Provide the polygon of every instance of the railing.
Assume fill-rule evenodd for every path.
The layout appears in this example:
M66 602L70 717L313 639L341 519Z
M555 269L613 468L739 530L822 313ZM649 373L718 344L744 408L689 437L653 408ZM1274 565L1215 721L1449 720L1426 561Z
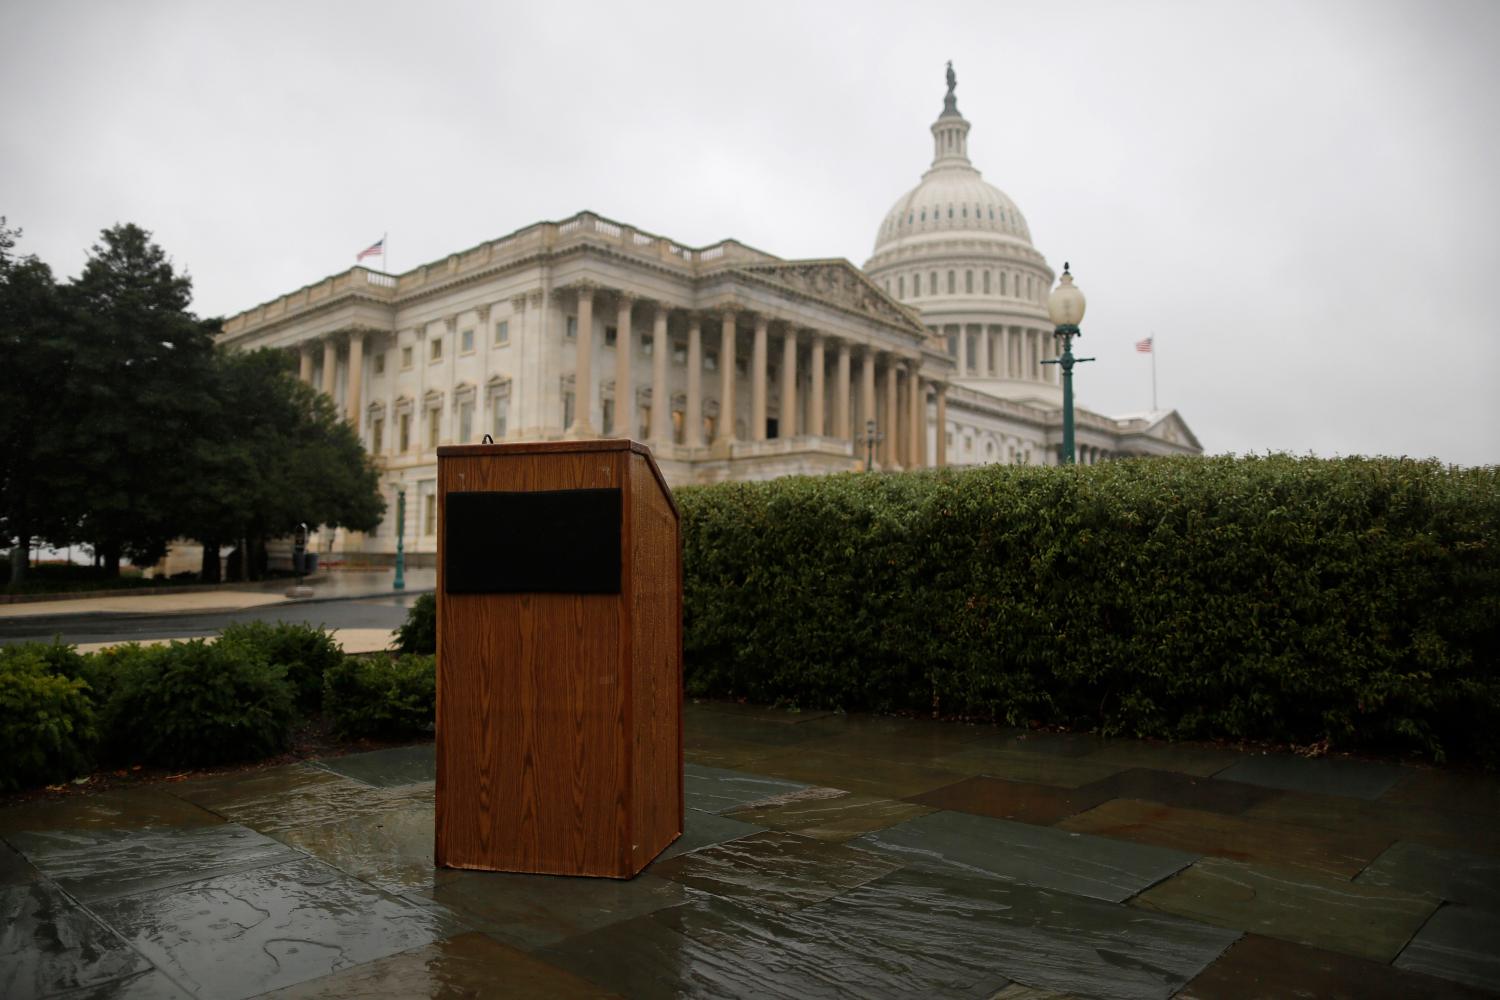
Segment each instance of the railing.
M723 243L719 245L702 251L698 255L698 259L702 261L707 261L717 259L724 256L725 250Z
M601 219L594 219L594 230L608 236L617 237L621 235L621 230L619 226Z
M369 272L365 272L365 280L367 284L374 285L380 287L393 289L397 287L399 281L393 276Z

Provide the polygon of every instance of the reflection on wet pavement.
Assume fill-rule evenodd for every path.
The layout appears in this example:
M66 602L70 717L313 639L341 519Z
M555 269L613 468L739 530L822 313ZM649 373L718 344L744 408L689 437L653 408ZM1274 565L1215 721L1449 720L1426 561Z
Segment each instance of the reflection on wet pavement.
M0 998L342 997L976 997L988 1000L1062 1000L1093 997L1469 996L1500 988L1494 941L1500 938L1500 781L1490 776L1342 759L1312 759L918 720L721 704L687 705L685 833L633 881L439 870L433 863L434 753L430 743L86 795L51 797L0 808Z

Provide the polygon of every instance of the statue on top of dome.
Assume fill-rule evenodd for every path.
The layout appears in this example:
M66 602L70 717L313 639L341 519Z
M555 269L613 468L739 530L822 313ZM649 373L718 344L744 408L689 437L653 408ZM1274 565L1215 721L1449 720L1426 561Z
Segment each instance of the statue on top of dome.
M943 117L960 115L956 107L956 97L955 93L956 83L956 76L951 59L947 62L946 79L948 88L944 103Z

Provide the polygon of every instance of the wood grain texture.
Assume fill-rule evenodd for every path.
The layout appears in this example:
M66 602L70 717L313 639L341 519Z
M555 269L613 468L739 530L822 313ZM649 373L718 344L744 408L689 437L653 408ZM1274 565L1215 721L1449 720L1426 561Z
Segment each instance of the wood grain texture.
M518 594L446 594L441 586L448 539L439 531L436 857L443 866L492 870L630 877L680 834L682 824L680 543L676 510L647 451L629 441L603 441L445 447L439 450L439 517L450 491L532 491L597 488L622 489L622 586L620 595Z

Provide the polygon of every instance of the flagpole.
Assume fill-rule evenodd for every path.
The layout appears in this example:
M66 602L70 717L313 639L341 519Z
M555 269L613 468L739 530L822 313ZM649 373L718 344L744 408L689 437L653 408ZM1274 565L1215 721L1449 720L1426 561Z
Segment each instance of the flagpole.
M382 252L383 264L386 268L386 273L390 275L391 269L389 264L388 245L388 233L383 233L382 240Z

